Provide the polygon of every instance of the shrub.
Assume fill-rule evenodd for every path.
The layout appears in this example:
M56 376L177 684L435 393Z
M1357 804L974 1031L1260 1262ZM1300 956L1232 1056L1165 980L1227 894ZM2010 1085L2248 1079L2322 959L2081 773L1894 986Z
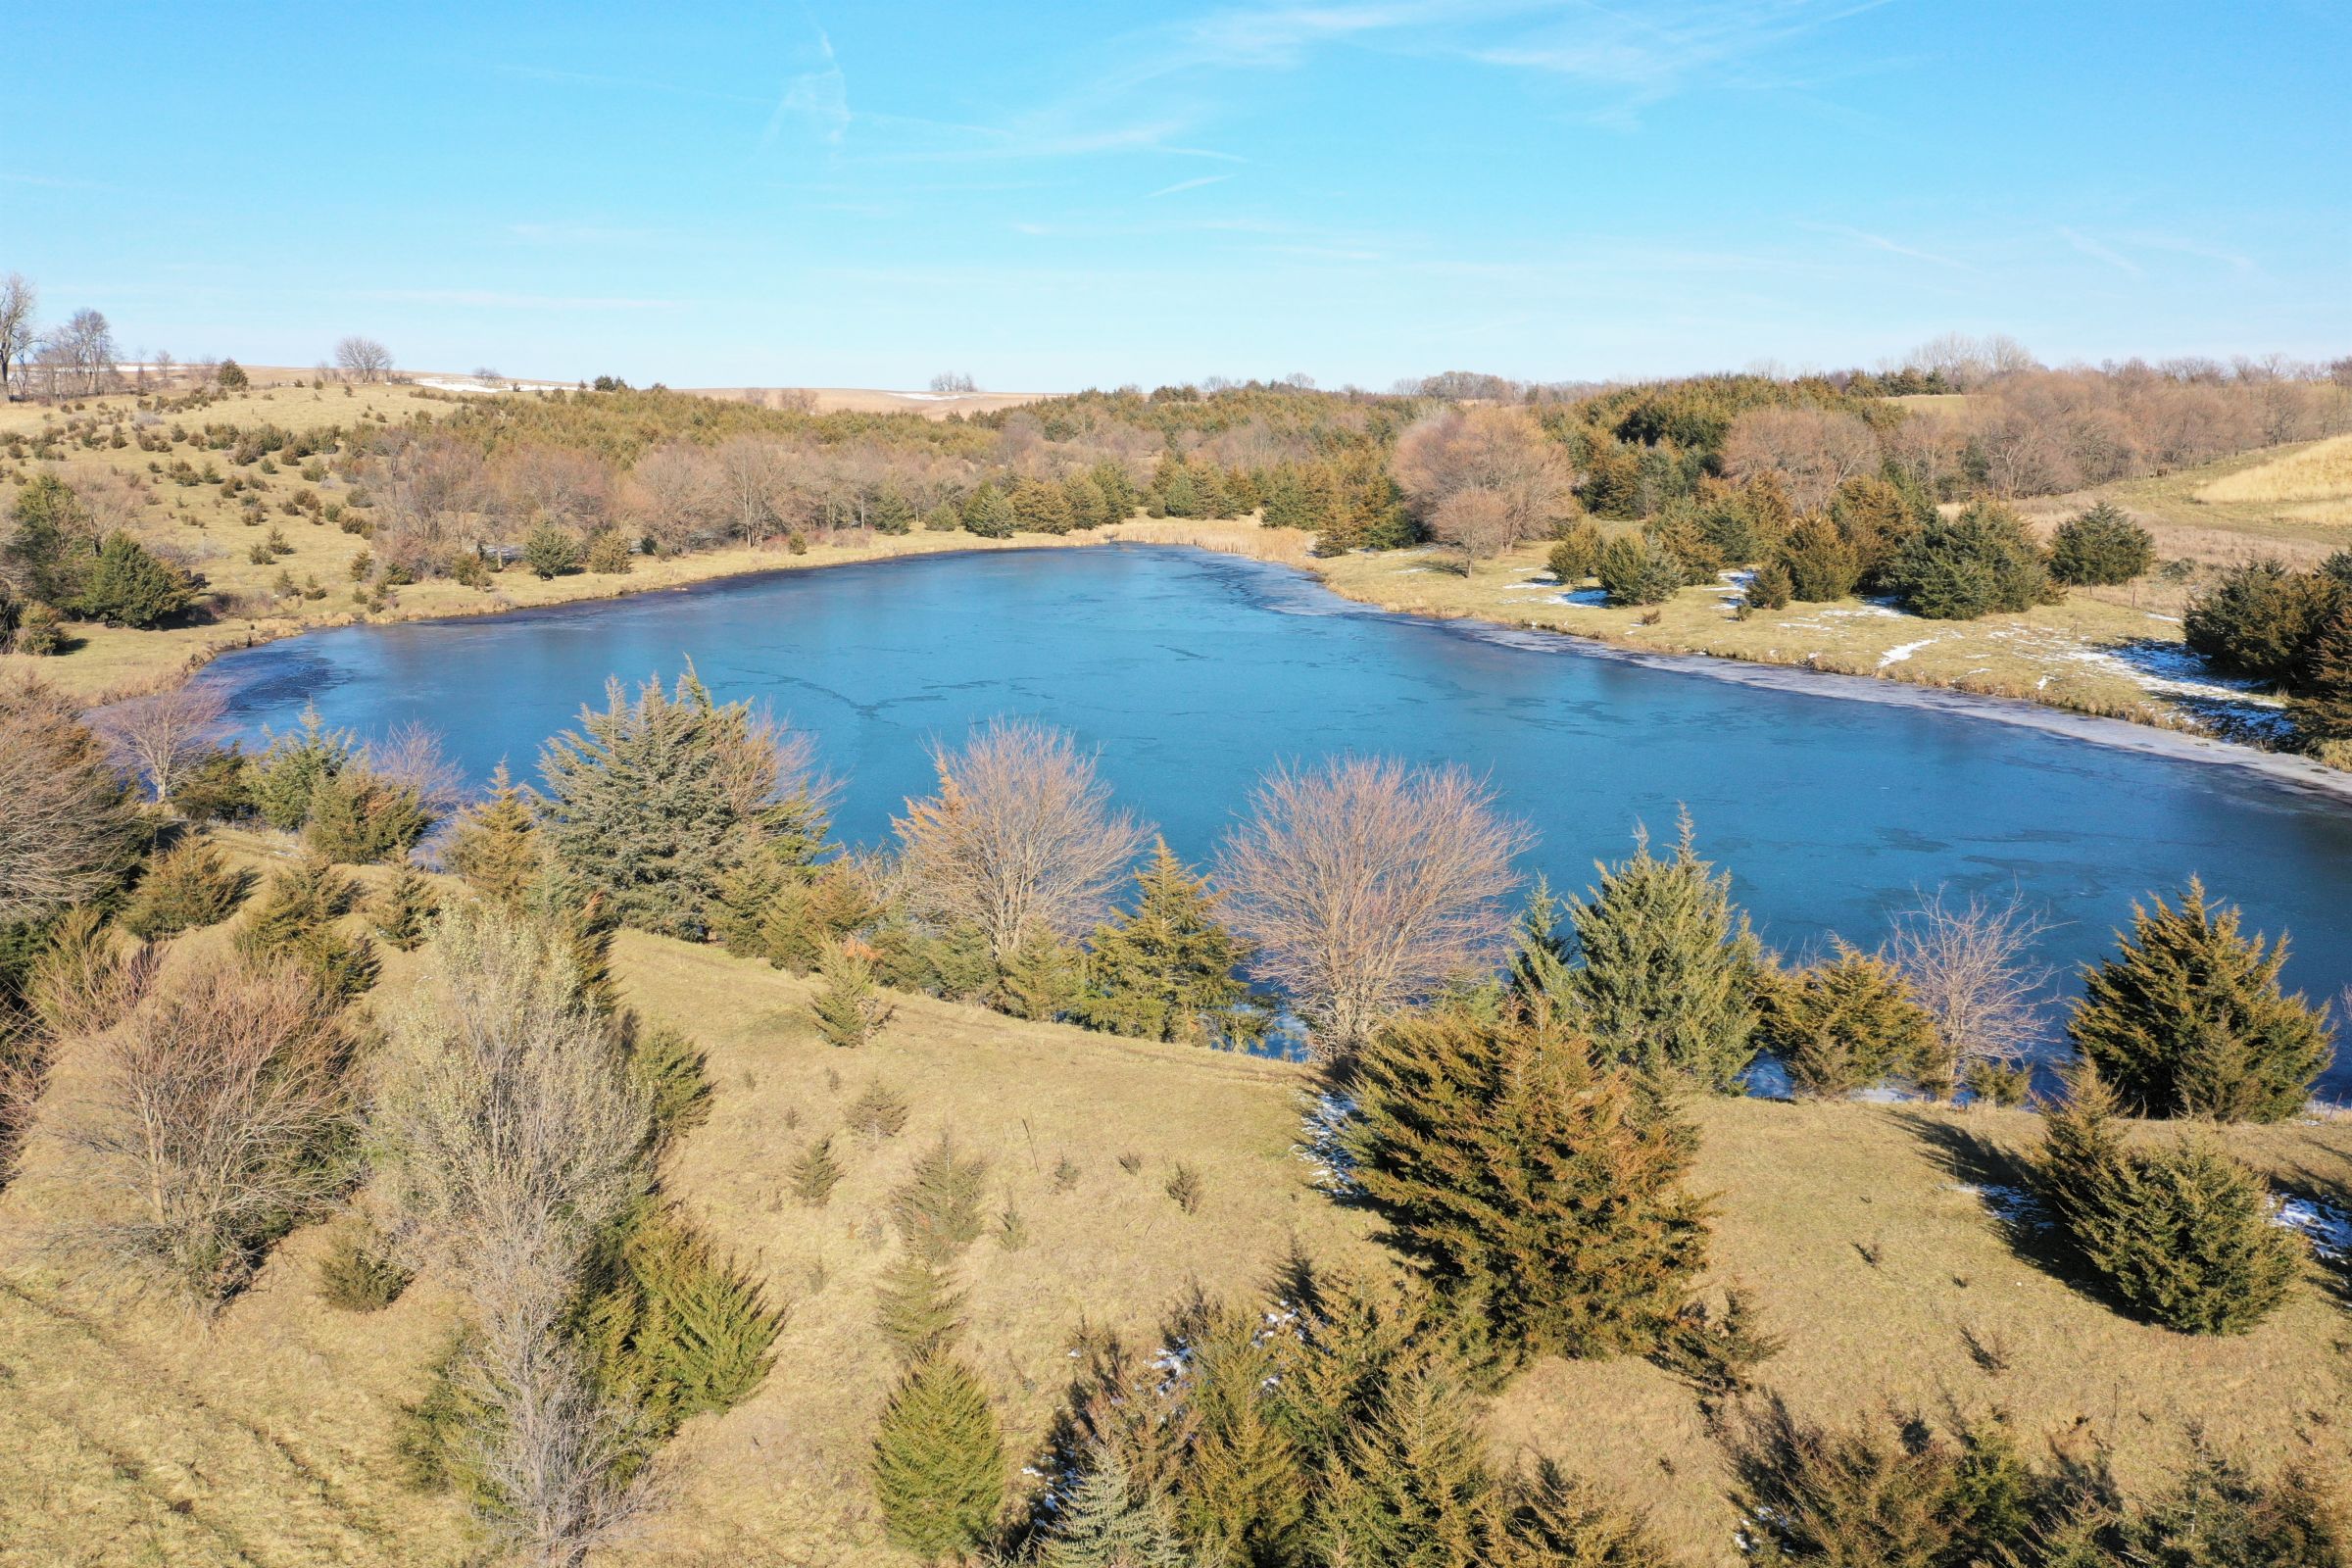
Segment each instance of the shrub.
M372 986L380 965L367 938L346 938L337 927L338 918L351 907L358 889L327 862L314 858L276 873L234 939L238 951L254 963L289 965L303 973L327 997L347 1002Z
M2209 905L2202 883L2192 878L2175 908L2159 898L2134 907L2132 934L2119 937L2119 956L2084 971L2085 993L2068 1024L2069 1039L2128 1109L2136 1114L2277 1122L2301 1113L2313 1084L2332 1061L2331 1033L2324 1011L2282 992L2278 979L2288 954L2285 936L2268 951L2261 935L2239 936L2239 912L2233 906Z
M794 1159L789 1171L789 1189L798 1201L811 1207L824 1207L844 1173L832 1151L832 1141L829 1137L810 1141Z
M1795 592L1793 580L1786 567L1777 562L1769 562L1755 568L1743 595L1742 604L1749 609L1784 610L1790 604Z
M335 862L360 864L405 858L432 826L433 816L415 787L393 780L355 760L320 778L311 791L303 831L304 843L312 852Z
M876 1328L902 1363L915 1363L947 1349L961 1332L966 1296L955 1289L947 1267L907 1251L885 1270L877 1291Z
M1376 1036L1359 1060L1353 1083L1360 1117L1348 1136L1356 1181L1388 1221L1395 1239L1450 1304L1489 1332L1495 1360L1506 1368L1548 1353L1592 1356L1655 1348L1706 1260L1707 1205L1683 1187L1696 1136L1664 1097L1624 1069L1599 1065L1587 1045L1544 1021L1513 1015L1494 1023L1449 1009L1403 1017Z
M636 1031L630 1041L625 1062L630 1076L646 1096L654 1137L658 1143L671 1142L709 1117L712 1091L704 1054L682 1031L663 1025Z
M877 1079L869 1082L848 1108L847 1119L849 1126L860 1135L876 1140L894 1137L904 1130L910 1111L908 1101Z
M2212 589L2190 601L2182 625L2186 644L2222 668L2264 681L2287 682L2299 674L2318 635L2345 589L2326 572L2297 572L2273 559L2241 564L2228 569Z
M1004 1499L1005 1458L994 1412L975 1375L960 1360L935 1354L911 1366L889 1397L875 1441L873 1462L875 1493L890 1543L933 1561L968 1556L987 1540Z
M160 967L160 954L145 944L126 945L119 941L100 908L86 906L68 910L49 927L33 956L24 980L23 999L41 1027L59 1040L97 1034L113 1028L145 999Z
M2071 1075L2069 1103L2049 1110L2035 1174L2043 1197L2078 1256L2126 1306L2157 1323L2182 1333L2229 1335L2249 1331L2282 1302L2299 1275L2305 1247L2296 1235L2273 1224L2270 1193L2261 1178L2201 1136L2156 1149L2128 1149L2114 1123L2114 1099L2095 1072L2085 1068Z
M1896 550L1886 571L1888 584L1907 611L1931 619L1970 619L1995 612L2018 612L2059 597L2039 553L2017 514L1998 504L1979 502L1954 518L1932 520Z
M1579 522L1568 528L1552 546L1545 564L1563 589L1572 589L1595 575L1606 544L1599 530L1590 522Z
M597 1367L597 1381L606 1392L626 1401L644 1438L664 1439L695 1414L727 1411L756 1390L773 1360L773 1345L785 1316L733 1261L717 1253L675 1210L663 1208L632 1226L614 1260L610 1284L590 1298L581 1334Z
M186 572L154 557L128 533L118 531L108 537L85 571L72 609L84 618L136 629L151 629L181 614L196 600L195 584Z
M254 878L250 872L225 865L216 848L191 836L157 858L119 919L125 930L143 939L158 940L191 929L213 925L229 916L250 891Z
M305 708L297 729L270 737L267 749L252 764L250 790L254 808L270 826L291 832L301 828L310 815L313 795L320 783L353 763L360 748L350 731L327 729L314 708Z
M1620 606L1651 605L1666 602L1687 583L1684 564L1658 541L1644 536L1623 535L1609 541L1601 553L1594 571L1610 604Z
M413 864L406 861L373 902L368 914L375 931L398 952L411 952L422 944L440 905L428 879Z
M1936 1050L1935 1022L1913 997L1907 981L1891 963L1839 942L1832 959L1788 975L1775 977L1762 989L1760 1043L1782 1060L1799 1093L1822 1098L1841 1097L1898 1074L1918 1079L1931 1070Z
M1754 1004L1762 952L1743 915L1737 914L1729 899L1730 879L1696 857L1692 826L1686 815L1672 859L1652 857L1645 833L1638 833L1635 857L1602 869L1599 887L1568 907L1583 964L1567 973L1567 993L1602 1058L1627 1063L1654 1075L1679 1075L1723 1093L1735 1089L1753 1053Z
M604 529L592 536L588 544L585 560L586 570L601 574L626 574L632 569L634 555L632 544L626 535L615 529Z
M577 571L582 564L582 552L578 540L568 532L552 524L544 522L534 527L525 537L521 549L521 563L539 578L548 579Z
M909 1252L930 1263L946 1264L981 1237L983 1226L980 1200L989 1167L981 1156L960 1156L949 1135L943 1133L939 1141L917 1156L907 1179L890 1197L891 1217Z
M318 1262L317 1274L318 1296L327 1305L346 1312L372 1312L389 1306L405 1290L415 1276L389 1255L379 1239L363 1227L350 1227L336 1237Z
M2087 511L2060 523L2053 535L2050 556L2050 572L2057 581L2071 585L2119 585L2148 572L2154 562L2154 543L2151 535L2114 505L2103 500Z
M1860 556L1827 514L1815 512L1798 520L1783 543L1777 562L1788 578L1791 599L1808 602L1827 602L1844 599L1856 591L1862 572Z
M847 1049L860 1048L885 1027L895 1012L895 1006L876 985L872 961L859 950L842 942L828 946L819 964L819 985L811 1005L820 1038L834 1046Z

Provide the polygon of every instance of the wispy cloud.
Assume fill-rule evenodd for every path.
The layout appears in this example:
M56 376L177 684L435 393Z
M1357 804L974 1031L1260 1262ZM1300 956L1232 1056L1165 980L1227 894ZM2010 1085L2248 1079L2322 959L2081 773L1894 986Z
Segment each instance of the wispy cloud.
M820 27L815 35L822 67L792 76L774 108L761 138L762 148L774 145L788 122L797 118L810 125L821 140L831 145L841 144L852 122L846 76L840 68L828 35Z
M2056 231L2072 248L2126 273L2135 276L2145 276L2144 268L2116 250L2069 226L2059 225Z
M1200 176L1175 182L1149 193L1145 199L1153 200L1182 192L1216 184L1232 179L1236 175L1229 173Z
M1889 237L1848 225L1800 222L1798 227L1818 232L1840 236L1871 249L1949 269L1966 271L1977 270L1970 264L1951 257L1902 243Z

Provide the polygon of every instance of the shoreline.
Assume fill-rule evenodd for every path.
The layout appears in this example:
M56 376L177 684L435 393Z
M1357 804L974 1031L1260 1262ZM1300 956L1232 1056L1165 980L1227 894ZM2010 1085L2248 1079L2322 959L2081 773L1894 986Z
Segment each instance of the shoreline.
M1281 551L1284 540L1253 523L1165 525L1133 517L1089 534L1018 535L1001 541L961 535L933 547L877 549L817 544L808 556L744 560L781 552L755 551L706 558L710 568L665 582L613 581L607 591L571 594L535 604L496 601L410 614L357 615L307 623L283 622L254 626L242 640L226 640L197 649L175 670L147 684L145 691L184 682L222 657L315 633L367 626L466 621L486 616L518 616L667 593L710 591L778 575L935 557L1115 547L1193 550L1223 559L1278 568L1361 612L1442 627L1529 651L1593 657L1770 690L1975 717L2174 760L2243 768L2283 787L2352 805L2352 774L2306 758L2161 724L2094 714L2031 699L1991 695L1927 681L1822 669L1808 664L1638 647L1590 631L1465 613L1440 613L1396 606L1341 590L1303 550ZM139 693L120 690L100 694L90 707L102 708ZM1277 545L1273 551L1247 548L1251 539Z

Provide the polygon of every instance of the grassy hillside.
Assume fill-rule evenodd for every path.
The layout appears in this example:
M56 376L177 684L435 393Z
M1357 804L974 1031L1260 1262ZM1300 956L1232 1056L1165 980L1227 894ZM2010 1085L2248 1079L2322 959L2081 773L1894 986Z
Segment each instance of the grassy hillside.
M1019 1248L985 1237L958 1267L970 1295L966 1348L1006 1423L1016 1463L1032 1451L1061 1396L1081 1322L1144 1338L1185 1290L1251 1295L1292 1248L1390 1268L1370 1215L1324 1197L1297 1149L1308 1074L1288 1064L1118 1040L910 997L878 1042L852 1054L816 1042L803 981L712 950L624 934L615 956L629 1004L688 1028L707 1053L714 1110L673 1152L664 1185L791 1309L774 1368L755 1396L722 1416L697 1418L663 1453L666 1500L649 1533L606 1560L682 1565L887 1562L865 1481L867 1447L892 1366L872 1324L875 1278L897 1250L882 1206L919 1149L946 1133L988 1159L991 1218L1018 1213ZM2317 1274L2279 1315L2241 1340L2191 1340L2128 1321L2065 1280L2034 1234L2007 1231L1978 1189L2018 1183L2017 1157L2037 1136L2028 1113L1709 1100L1694 1107L1705 1140L1695 1183L1719 1195L1715 1280L1748 1285L1788 1348L1764 1373L1803 1414L1848 1419L1892 1400L1927 1413L2006 1409L2027 1441L2082 1429L2109 1446L2126 1484L2143 1483L2181 1458L2183 1423L2201 1421L2216 1444L2267 1463L2290 1452L2337 1461L2352 1404L2341 1305ZM462 1560L466 1532L453 1503L405 1489L394 1449L400 1401L416 1397L450 1327L450 1304L423 1282L383 1314L352 1317L318 1302L312 1273L334 1226L311 1227L282 1246L255 1287L207 1324L87 1274L50 1229L80 1201L54 1137L40 1137L0 1207L0 1563L434 1564ZM1645 1362L1553 1363L1525 1373L1492 1408L1488 1430L1500 1454L1550 1453L1622 1489L1699 1563L1735 1562L1722 1465L1688 1390ZM2332 1194L2352 1190L2352 1125L2230 1130L2230 1146L2283 1182ZM831 1134L847 1174L823 1208L804 1207L787 1194L789 1164L808 1139ZM848 1104L876 1080L904 1095L911 1114L896 1138L866 1141L843 1130ZM61 1061L44 1114L48 1133L83 1086L86 1051ZM1165 1191L1179 1160L1200 1176L1205 1197L1189 1215ZM396 994L415 960L394 957L377 999Z

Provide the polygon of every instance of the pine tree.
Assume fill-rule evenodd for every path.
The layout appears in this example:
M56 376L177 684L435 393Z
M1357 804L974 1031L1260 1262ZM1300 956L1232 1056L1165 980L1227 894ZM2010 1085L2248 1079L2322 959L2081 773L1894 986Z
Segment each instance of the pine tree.
M365 937L349 938L338 929L338 918L352 907L358 888L323 859L311 858L277 873L234 939L238 951L254 963L289 962L309 975L324 994L341 1001L349 1001L373 985L379 966L371 944Z
M909 532L914 519L914 509L894 480L886 480L875 492L867 512L868 524L879 534L900 535Z
M363 864L406 857L429 829L434 818L415 788L393 782L357 760L321 777L312 790L303 830L304 844L311 852L340 863Z
M2084 1065L2070 1075L2068 1103L2048 1111L2035 1174L2043 1198L2081 1260L2130 1308L2178 1332L2226 1335L2249 1331L2283 1301L2300 1273L2304 1246L2294 1234L2271 1223L2271 1199L2263 1179L2202 1136L2156 1149L2130 1149L2114 1123L2116 1101L2094 1069Z
M1037 1558L1042 1568L1190 1568L1191 1562L1178 1542L1173 1513L1164 1495L1138 1488L1117 1451L1099 1447L1090 1457L1077 1487L1060 1503L1052 1533Z
M270 825L289 832L300 829L310 814L313 795L320 782L351 764L359 749L350 731L326 729L315 708L305 706L297 729L270 737L268 747L254 764L252 790L255 809Z
M510 906L518 906L543 872L543 863L528 791L514 782L503 760L492 774L490 796L462 810L441 853L444 862L481 896Z
M1777 564L1787 574L1791 599L1804 602L1827 602L1844 599L1854 592L1862 571L1860 557L1828 516L1819 513L1806 515L1792 528L1782 545Z
M965 498L960 514L963 528L977 536L989 538L1008 538L1016 527L1012 510L1004 493L992 482L984 481Z
M951 1348L962 1330L967 1294L955 1289L949 1268L909 1251L886 1268L877 1290L876 1328L903 1363L917 1363Z
M2263 936L2240 937L2237 908L2209 903L2202 883L2192 878L2176 908L2153 897L2150 907L2134 905L2132 934L2119 936L2120 956L2084 971L2085 993L2068 1024L2069 1038L2128 1109L2137 1115L2277 1122L2302 1113L2312 1085L2332 1060L2332 1033L2324 1011L2282 992L2278 979L2289 950L2285 935L2267 951Z
M77 594L70 607L83 618L138 629L151 629L181 613L196 600L195 584L187 572L153 556L128 532L118 530L109 536L81 575Z
M829 945L819 965L819 985L811 1005L820 1037L833 1046L852 1050L863 1046L890 1022L896 1006L883 995L875 980L873 965L863 951L848 944Z
M1148 862L1137 871L1135 906L1095 929L1086 957L1084 990L1071 1009L1078 1020L1092 1028L1128 1036L1173 1042L1211 1039L1211 1018L1243 1002L1249 990L1234 972L1249 960L1249 949L1216 918L1218 896L1170 851L1162 838Z
M1653 1348L1686 1298L1708 1250L1708 1206L1683 1186L1697 1137L1665 1097L1625 1069L1597 1065L1586 1046L1550 1021L1514 1015L1491 1023L1451 1010L1402 1018L1374 1039L1359 1058L1354 1085L1360 1118L1349 1135L1356 1179L1402 1248L1453 1307L1486 1325L1494 1361L1506 1368L1544 1354L1595 1356Z
M1692 825L1685 814L1674 858L1652 858L1645 833L1638 833L1635 857L1601 869L1601 882L1589 901L1571 901L1570 911L1582 959L1572 992L1601 1055L1655 1075L1678 1075L1719 1092L1733 1092L1753 1054L1754 993L1761 964L1761 947L1730 900L1730 876L1713 876L1711 864L1695 857Z
M1254 1314L1196 1302L1178 1329L1191 1380L1183 1395L1193 1437L1176 1500L1184 1540L1205 1560L1268 1563L1291 1562L1307 1516L1306 1489L1295 1444L1265 1396L1275 1363Z
M1912 996L1909 983L1892 964L1839 941L1832 959L1769 981L1764 987L1758 1041L1781 1060L1800 1094L1836 1099L1900 1074L1918 1081L1932 1072L1936 1034L1932 1018Z
M1012 1016L1033 1021L1050 1021L1060 1017L1079 1002L1082 984L1082 959L1075 950L1042 928L1021 941L1000 965L996 992L996 1006Z
M404 860L398 872L377 898L370 915L375 929L394 950L407 953L421 945L440 904L428 881L413 862Z
M2352 744L2352 592L2347 594L2312 643L2304 673L2289 709L2300 736L2323 747Z
M1776 561L1765 563L1755 569L1743 593L1742 603L1748 610L1785 610L1795 596L1795 585L1786 566Z
M712 1093L705 1055L684 1032L664 1024L641 1029L633 1015L623 1020L627 1039L626 1065L630 1078L644 1090L657 1141L664 1145L708 1119Z
M911 1366L888 1399L875 1442L873 1469L876 1495L890 1543L934 1561L966 1555L978 1548L992 1533L1005 1494L1004 1456L997 1420L978 1379L959 1359L935 1354Z
M1015 483L1007 497L1017 530L1061 535L1071 531L1073 521L1065 495L1058 484L1037 478L1023 478Z
M790 1190L797 1200L810 1207L822 1207L828 1202L831 1193L842 1177L843 1171L833 1154L832 1141L829 1137L810 1141L795 1158L789 1170Z
M695 940L705 936L718 915L718 879L729 866L765 850L769 835L798 836L814 809L806 785L784 779L777 742L745 703L718 705L690 668L669 692L651 680L632 698L613 680L604 710L583 710L578 727L548 742L539 763L546 786L536 804L537 829L568 899L601 898L614 921Z
M1643 1515L1624 1510L1606 1488L1568 1474L1549 1461L1542 1461L1531 1476L1511 1477L1498 1497L1497 1524L1492 1528L1486 1562L1494 1568L1675 1568L1680 1561L1655 1536Z
M930 1262L945 1265L978 1239L983 1229L980 1200L989 1166L980 1155L961 1155L950 1135L945 1133L917 1157L906 1180L891 1195L890 1209L893 1222L911 1254Z
M1550 891L1547 879L1539 875L1537 886L1515 926L1513 951L1508 964L1509 986L1512 994L1531 1006L1542 1001L1552 1004L1566 1003L1573 991L1570 933L1562 927L1563 905Z
M249 892L253 878L245 870L228 868L214 846L191 835L155 859L118 920L126 931L144 940L160 940L187 930L212 925L230 916Z
M2053 533L2050 565L2055 580L2072 585L2111 585L2127 583L2149 570L2155 560L2153 537L2111 503L2103 500L2085 512L2062 522Z
M665 1437L692 1415L728 1410L756 1390L769 1367L783 1317L753 1279L710 1245L674 1210L652 1213L631 1230L618 1251L614 1280L584 1311L583 1338L597 1363L599 1383L624 1398L649 1436Z
M1315 1536L1324 1561L1409 1564L1431 1568L1486 1568L1491 1561L1487 1538L1494 1483L1484 1460L1485 1440L1477 1421L1477 1405L1461 1382L1443 1368L1419 1368L1389 1381L1372 1417L1352 1433L1318 1500Z

